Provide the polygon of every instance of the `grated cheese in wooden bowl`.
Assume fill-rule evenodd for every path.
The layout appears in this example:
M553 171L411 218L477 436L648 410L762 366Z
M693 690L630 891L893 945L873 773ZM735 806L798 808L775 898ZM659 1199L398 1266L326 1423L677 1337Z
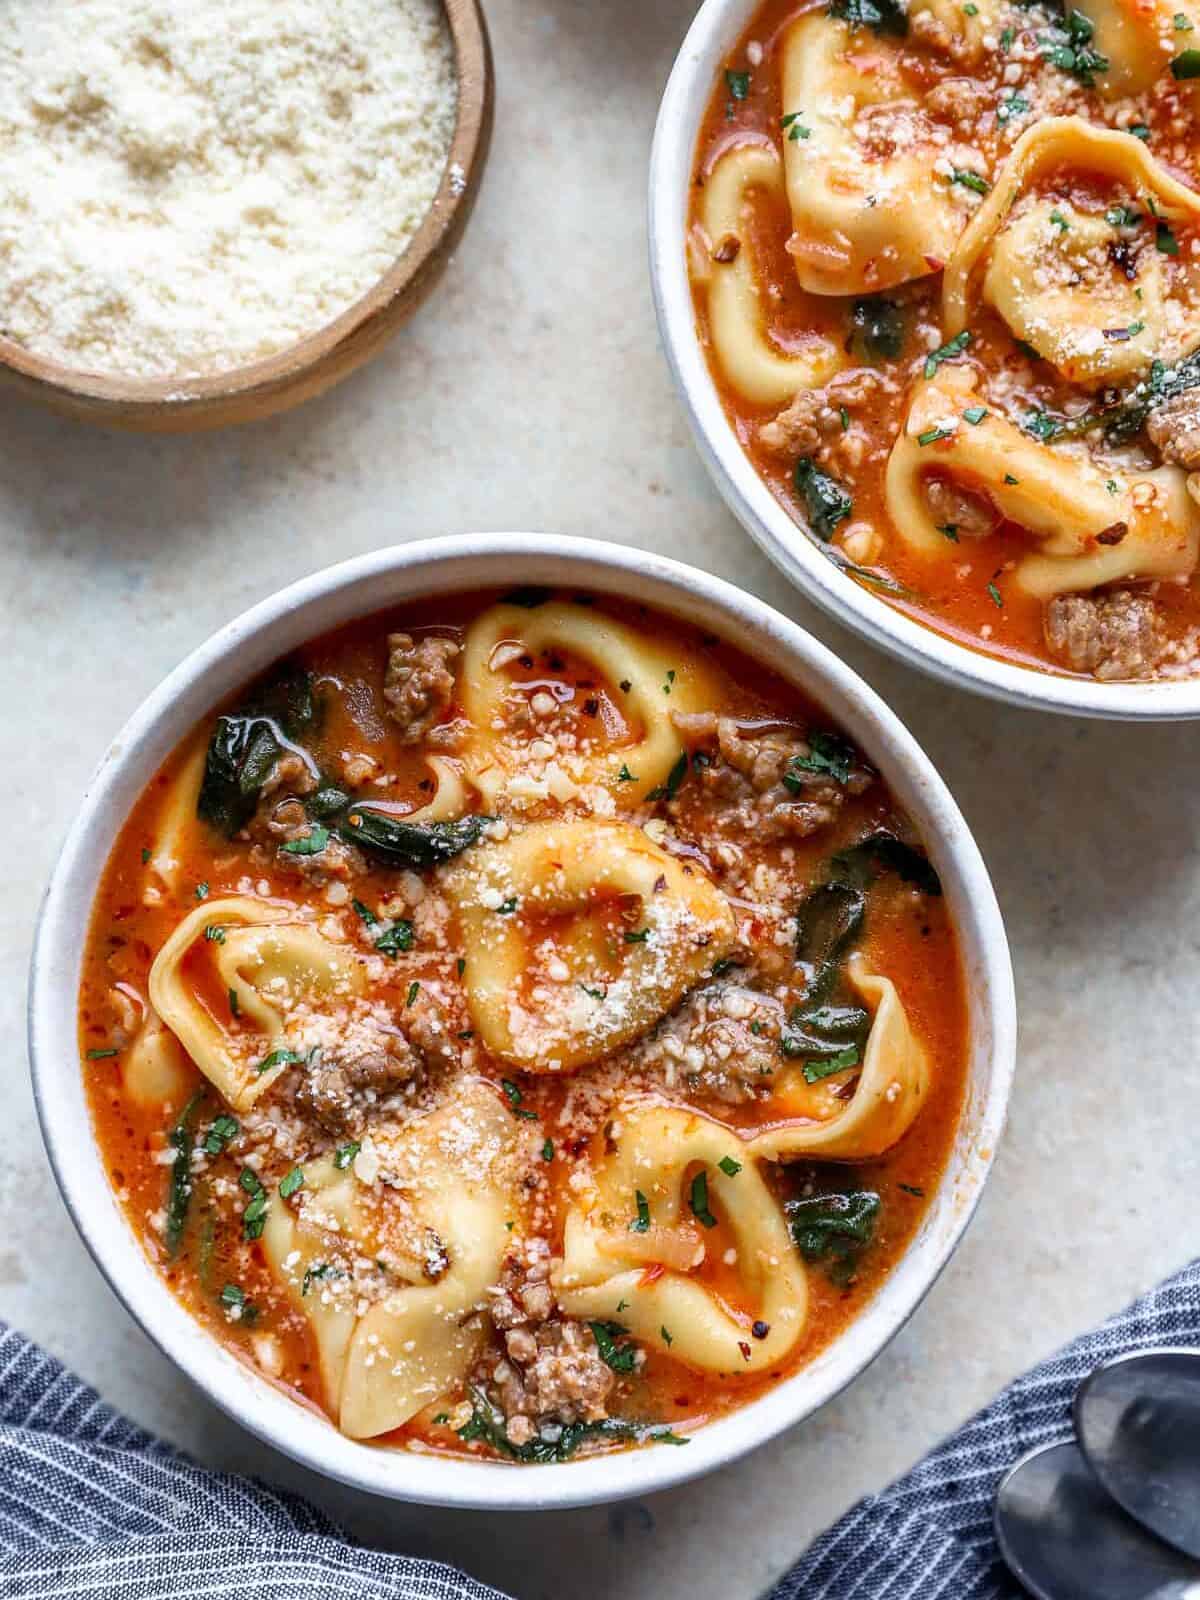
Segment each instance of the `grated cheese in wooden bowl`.
M457 94L452 39L439 0L36 0L12 0L0 44L0 331L34 355L75 369L139 379L209 376L276 354L329 323L373 287L412 240L438 192L454 131Z

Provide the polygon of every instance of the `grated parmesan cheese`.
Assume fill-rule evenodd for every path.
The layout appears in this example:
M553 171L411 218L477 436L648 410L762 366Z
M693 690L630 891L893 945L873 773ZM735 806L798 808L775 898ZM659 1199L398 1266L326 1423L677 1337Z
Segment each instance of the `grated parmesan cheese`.
M457 110L452 41L438 0L12 0L0 47L0 327L32 352L72 367L144 378L210 374L274 354L328 323L363 295L407 247L433 201L447 160Z

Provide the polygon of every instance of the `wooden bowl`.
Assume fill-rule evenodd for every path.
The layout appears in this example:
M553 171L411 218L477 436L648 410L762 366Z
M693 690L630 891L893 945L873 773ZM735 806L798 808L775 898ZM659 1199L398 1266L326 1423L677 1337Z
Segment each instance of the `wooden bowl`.
M478 191L490 144L494 110L493 62L486 25L478 0L443 0L454 44L458 90L457 121L442 180L429 212L406 250L373 288L332 322L274 356L215 375L143 381L90 373L42 359L11 340L0 337L0 383L64 415L108 427L155 433L181 433L258 420L293 407L324 392L373 357L422 303L439 279L468 222Z

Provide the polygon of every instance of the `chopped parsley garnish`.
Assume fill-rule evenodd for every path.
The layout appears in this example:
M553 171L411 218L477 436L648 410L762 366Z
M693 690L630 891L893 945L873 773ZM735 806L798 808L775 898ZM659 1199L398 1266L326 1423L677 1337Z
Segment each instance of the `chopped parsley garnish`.
M1043 442L1049 442L1055 438L1061 430L1061 423L1044 410L1035 407L1023 415L1021 422L1022 429Z
M846 22L852 29L864 26L869 27L879 35L905 36L908 28L908 14L900 0L831 0L829 13Z
M1029 105L1023 96L1015 91L1010 91L1008 98L1000 103L996 113L997 119L1002 125L1029 110Z
M195 890L195 898L199 901L203 901L208 898L210 891L210 887L209 882L205 881L198 884Z
M1192 80L1200 77L1200 49L1189 48L1173 59L1170 65L1171 74L1176 81Z
M988 414L987 408L983 406L973 406L965 409L963 413L964 418L970 425L978 425Z
M709 1205L707 1171L702 1168L694 1177L691 1184L689 1202L692 1213L706 1230L717 1226L717 1220L710 1210Z
M351 1141L337 1147L333 1158L335 1170L344 1171L350 1167L361 1148L361 1143L357 1141Z
M1020 480L1010 473L1005 473L1003 481L1006 485L1015 486L1019 484Z
M313 1282L343 1275L332 1264L325 1262L311 1264L305 1271L302 1282L302 1297L306 1297Z
M465 959L461 957L457 959L456 964L457 975L461 978L464 974L466 969L466 963Z
M592 987L579 981L578 987L584 994L598 1001L603 1002L607 997L607 993L605 989L600 987Z
M726 1156L719 1160L718 1165L720 1169L726 1176L732 1178L743 1169L740 1163L730 1156Z
M171 1167L165 1218L164 1236L169 1255L174 1256L178 1250L186 1222L192 1192L191 1171L191 1128L193 1116L202 1096L200 1091L188 1102L170 1133L169 1142L176 1152Z
M118 1049L114 1047L109 1047L105 1048L89 1048L86 1053L86 1058L91 1061L106 1059L117 1056L119 1053Z
M987 586L987 591L991 599L997 608L1003 609L1003 598L998 588L994 582L989 582Z
M1115 479L1109 478L1106 482L1106 488L1109 493L1114 495L1119 493L1119 487Z
M826 1060L806 1061L803 1067L803 1076L808 1084L814 1084L830 1076L858 1065L860 1061L858 1046L853 1044Z
M319 824L314 824L306 836L289 841L279 846L282 853L300 857L308 857L322 853L328 845L330 834L327 828Z
M378 925L378 919L374 912L361 901L356 898L352 900L352 908L367 927L372 927Z
M919 446L924 447L952 436L955 431L953 427L936 426L919 433L917 440Z
M220 1294L220 1301L225 1307L242 1311L248 1303L244 1290L238 1285L234 1283L226 1283Z
M1155 241L1156 247L1161 253L1171 256L1178 256L1180 249L1179 244L1169 225L1164 220L1160 219L1156 223L1156 230Z
M842 406L838 408L839 419L843 432L848 431L850 426L850 416L846 407Z
M966 169L954 169L951 181L980 195L987 195L990 191L990 183L980 175Z
M298 1166L292 1169L281 1181L279 1185L279 1193L281 1198L288 1199L302 1188L305 1182L303 1170Z
M147 864L151 861L152 854L151 850L147 847L142 847L141 852L141 856L142 864Z
M228 1000L231 1016L235 1019L240 1018L240 1006L236 990L230 986L228 993Z
M811 458L803 457L795 464L794 483L797 492L804 500L808 518L813 533L824 542L830 542L838 525L852 514L853 504L852 498L834 479L817 468Z
M526 1120L537 1120L536 1113L523 1108L523 1095L521 1090L512 1079L501 1079L501 1087L511 1109L516 1117Z
M686 777L689 765L687 752L683 751L670 770L665 784L657 786L647 793L646 800L653 801L664 798L674 798ZM670 692L668 687L664 687L664 692Z
M1011 47L1015 39L1015 29L1010 26L1004 29L1001 34L999 40L1000 48L1003 53L1007 54Z
M978 15L978 7L973 0L967 0L963 7L964 14L971 17Z
M304 1054L282 1046L270 1052L262 1061L257 1064L256 1071L260 1075L277 1066L288 1064L297 1064L305 1060Z
M1147 124L1134 124L1129 127L1128 132L1133 136L1145 143L1149 141L1150 135L1150 130Z
M1094 87L1095 74L1106 72L1110 64L1108 58L1093 48L1094 25L1090 19L1077 10L1071 9L1066 17L1065 25L1054 27L1041 41L1043 59L1074 77L1085 87Z
M383 954L394 955L412 950L415 940L413 924L407 919L397 919L375 942L375 949Z
M214 1156L221 1154L229 1143L239 1132L239 1124L236 1119L227 1114L222 1114L215 1118L208 1131L203 1144L203 1149L207 1155Z
M924 1198L925 1190L917 1186L904 1183L899 1183L898 1188L904 1192L915 1197Z
M624 934L624 941L627 943L646 943L649 938L650 929L648 927L640 930L626 930Z
M664 1324L660 1328L660 1335L665 1345L669 1348L673 1343L673 1337Z
M205 929L205 940L208 942L223 944L226 937L224 928L218 925L208 925Z
M957 524L949 523L937 525L937 531L950 541L955 543L959 543L958 528Z
M644 1233L648 1231L650 1226L650 1213L648 1200L642 1191L635 1190L636 1216L628 1225L628 1231Z
M945 344L928 355L924 365L923 374L926 379L933 378L941 364L945 361L953 359L962 354L970 344L972 336L969 330L964 329Z
M1057 208L1051 211L1049 218L1049 223L1063 233L1070 230L1070 224Z
M243 1235L248 1242L260 1239L264 1230L269 1201L267 1193L256 1173L251 1168L245 1167L239 1177L239 1185L252 1196L243 1213Z
M502 915L509 915L516 911L519 902L518 897L514 895L505 900L497 909L497 914Z
M801 793L805 786L801 773L812 773L830 777L838 784L843 786L848 782L855 755L854 748L837 734L815 731L808 734L809 753L792 756L782 779L783 784L793 793Z
M419 981L413 980L410 984L407 992L406 1003L406 1008L411 1008L415 1002L422 986Z
M638 781L635 775L629 771L627 764L622 764L621 768L618 774L618 782L634 782Z
M740 102L747 98L751 82L751 73L747 71L734 71L726 70L725 75L725 81L730 95L733 100Z
M596 1322L589 1323L601 1360L613 1371L620 1374L628 1374L634 1370L637 1362L637 1346L627 1341L628 1329L616 1322Z
M1105 220L1112 226L1117 228L1132 227L1138 226L1142 220L1142 212L1123 204L1117 204L1107 209L1105 213Z
M1194 25L1187 16L1181 12L1174 13L1173 21L1175 30L1181 32L1192 31Z
M552 1140L548 1136L544 1142L541 1151L541 1156L544 1162L551 1163L554 1158L555 1148Z
M781 119L781 126L787 130L787 138L790 143L808 139L811 135L811 128L799 121L800 113L793 113Z

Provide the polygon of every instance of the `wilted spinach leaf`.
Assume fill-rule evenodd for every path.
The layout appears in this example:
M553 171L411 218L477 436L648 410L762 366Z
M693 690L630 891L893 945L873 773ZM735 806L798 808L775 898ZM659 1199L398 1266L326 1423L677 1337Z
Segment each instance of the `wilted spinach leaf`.
M605 1439L621 1443L655 1441L684 1446L689 1441L673 1432L668 1425L609 1418L593 1422L576 1422L565 1425L555 1439L536 1437L524 1445L516 1446L508 1439L503 1415L479 1389L471 1389L473 1413L466 1425L457 1432L464 1441L483 1440L498 1452L520 1462L533 1463L562 1461L570 1458L584 1441L591 1438Z
M477 842L484 826L491 819L482 815L470 815L458 820L421 824L408 822L360 805L352 805L337 828L341 836L388 866L419 869L432 867L452 859Z
M865 909L865 896L857 889L845 883L826 883L815 888L805 897L796 914L796 958L808 976L808 992L811 1000L823 1000L831 987L841 958L861 930Z
M833 866L843 886L859 889L866 888L878 874L891 871L929 896L941 896L942 888L938 875L925 853L905 843L887 830L877 830L833 857Z
M169 1256L174 1256L178 1251L186 1224L192 1193L191 1160L193 1124L196 1110L204 1096L201 1090L188 1102L170 1133L169 1142L175 1153L171 1166L165 1216L164 1236Z
M898 358L902 353L906 331L903 309L898 302L880 297L857 299L853 304L851 318L855 338L860 341L865 355L871 361Z
M824 1060L836 1058L853 1045L860 1058L864 1051L871 1024L870 1014L863 1008L855 1005L809 1004L793 1008L787 1025L780 1035L780 1050L789 1059Z
M882 1206L880 1194L867 1190L848 1190L843 1192L813 1195L786 1200L784 1207L794 1243L805 1260L826 1262L835 1281L844 1282L851 1276L858 1257L872 1242Z
M227 837L237 832L253 814L262 788L280 755L315 725L316 711L310 674L286 667L257 687L236 712L219 716L211 737L197 805L198 815Z
M851 497L837 481L820 470L809 457L803 457L795 464L794 477L796 491L804 500L807 516L813 533L824 542L830 542L839 523L851 515L853 504Z

